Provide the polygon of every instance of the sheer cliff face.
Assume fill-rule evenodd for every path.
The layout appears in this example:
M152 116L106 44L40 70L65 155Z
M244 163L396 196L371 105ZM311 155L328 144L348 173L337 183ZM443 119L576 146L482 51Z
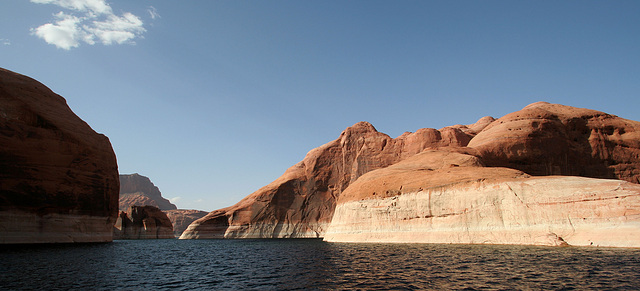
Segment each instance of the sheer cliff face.
M377 131L370 123L360 122L342 132L339 138L309 152L303 160L286 171L280 178L250 195L231 207L215 211L193 223L180 238L229 238L240 237L244 238L257 237L269 238L274 237L321 237L332 217L337 197L354 181L364 174L375 169L386 167L406 157L417 153L429 147L448 146L464 146L471 138L471 133L465 133L461 128L426 129L413 133L406 133L395 139Z
M438 150L424 152L386 168L367 173L347 188L339 199L332 221L324 237L326 241L341 242L457 243L523 244L561 246L566 245L628 247L640 247L640 185L619 180L586 178L571 176L532 177L518 170L496 167L483 167L474 156Z
M418 192L426 187L463 183L465 178L470 182L503 176L514 178L526 175L574 175L603 178L618 178L637 183L640 172L640 139L638 122L627 120L596 111L540 102L496 120L486 116L473 125L457 125L440 129L421 129L414 133L406 133L394 139L376 131L369 123L361 122L345 130L338 139L309 152L303 161L287 170L283 176L247 197L234 206L215 211L191 224L180 238L249 237L322 237L332 219L336 205L352 201L350 197L361 199L385 199L411 191ZM389 189L374 183L354 186L354 182L368 179L365 174L378 169L401 170L395 166L413 168L385 183L398 183L397 188ZM422 155L426 149L439 149L438 154Z
M0 170L0 239L0 243L21 243L110 241L112 226L118 212L118 193L119 183L116 159L108 138L95 132L71 111L63 98L35 80L0 68Z
M130 206L146 206L144 205L154 206L162 210L174 210L178 208L168 200L164 198L158 188L153 184L149 178L135 173L137 174L119 175L120 183L120 193L119 208L122 212L128 210Z

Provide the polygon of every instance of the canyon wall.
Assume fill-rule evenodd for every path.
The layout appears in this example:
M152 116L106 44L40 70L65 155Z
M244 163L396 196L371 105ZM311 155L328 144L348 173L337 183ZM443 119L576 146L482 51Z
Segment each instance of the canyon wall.
M425 129L412 133L406 133L395 139L377 131L372 125L366 122L360 122L344 130L337 139L310 151L302 161L288 169L280 178L243 199L234 206L214 211L204 217L193 222L182 235L181 239L202 238L320 238L330 222L335 207L336 199L347 186L364 174L372 170L385 167L430 147L455 145L463 146L471 140L471 135L458 128L446 128L441 130Z
M172 224L166 214L156 207L152 206L132 206L125 212L121 210L119 214L113 229L113 239L168 239L175 238Z
M120 183L120 192L119 207L120 211L124 211L128 210L130 206L146 206L144 205L154 206L162 210L174 210L178 208L173 204L170 201L163 197L159 189L153 184L149 178L135 173L133 174L125 174L119 175Z
M96 132L70 110L64 99L42 84L30 78L4 69L0 69L0 170L0 237L0 243L106 242L112 240L112 228L118 212L118 192L119 184L116 158L108 138Z
M231 207L214 211L191 224L180 238L252 238L289 237L324 237L328 227L334 232L346 233L345 226L339 232L332 221L337 206L340 213L339 224L348 225L345 209L353 209L357 203L365 203L366 209L373 211L369 204L409 195L423 196L425 189L489 180L496 187L515 179L535 179L528 176L563 175L624 180L633 183L640 182L640 123L597 111L543 102L538 102L498 119L485 116L472 125L456 125L437 130L428 128L404 134L394 139L375 130L372 125L362 122L346 129L338 139L309 152L303 161L287 170L283 176L247 197ZM386 170L399 172L401 166L409 169L393 179L399 183L397 189L374 183L367 183L367 173ZM578 188L572 180L548 180L549 183L568 183L568 187ZM603 186L601 195L614 191ZM330 240L343 240L333 237L326 237ZM393 220L394 214L390 216L385 219ZM577 197L583 194L576 190ZM444 174L444 170L455 174Z
M162 211L167 215L173 226L174 236L179 237L185 231L190 224L196 220L206 216L209 212L197 210L179 209L174 210L166 210Z
M510 244L636 247L640 247L640 185L619 180L556 176L533 177L513 169L484 167L476 163L460 163L461 159L473 161L473 157L438 151L428 151L392 166L367 173L349 187L340 198L332 221L324 237L325 241L338 242L454 243L491 244Z

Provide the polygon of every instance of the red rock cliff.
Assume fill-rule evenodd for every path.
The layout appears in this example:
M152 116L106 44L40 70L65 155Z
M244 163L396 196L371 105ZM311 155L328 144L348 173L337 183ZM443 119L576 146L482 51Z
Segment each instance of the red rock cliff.
M406 157L420 152L426 148L442 146L465 146L472 137L472 133L465 133L461 128L446 128L441 130L425 129L412 133L406 133L395 139L377 131L372 125L366 122L360 122L344 130L339 138L309 152L303 160L289 169L278 179L250 195L233 206L212 212L203 218L196 221L182 234L181 238L266 238L289 237L321 237L331 219L335 207L336 199L347 186L364 174L375 169L386 167Z
M134 205L141 206L147 205L154 206L162 210L174 210L178 208L173 204L170 201L163 197L159 189L153 184L149 178L135 173L136 174L121 175L119 176L120 182L120 193L119 208L121 211L125 211L129 209L129 207Z
M0 243L95 242L111 241L112 226L118 212L118 192L119 184L116 158L108 138L96 132L70 110L64 98L56 94L42 84L30 78L4 69L0 70Z
M538 102L527 106L522 110L506 115L490 124L469 142L468 146L477 150L485 163L489 166L508 167L521 170L533 175L568 175L601 178L614 178L640 184L640 122L625 119L598 111L542 102Z
M573 175L600 178L617 178L637 183L640 173L640 123L592 110L539 102L497 120L485 116L473 125L457 125L440 129L421 129L414 133L406 133L395 139L378 132L369 123L361 122L345 130L338 139L309 152L303 161L288 169L282 177L248 196L233 206L215 211L196 221L184 232L181 238L284 237L319 237L323 235L333 215L337 199L345 189L365 173L391 165L421 152L426 149L448 147L465 154L475 156L482 165L515 169L533 175Z

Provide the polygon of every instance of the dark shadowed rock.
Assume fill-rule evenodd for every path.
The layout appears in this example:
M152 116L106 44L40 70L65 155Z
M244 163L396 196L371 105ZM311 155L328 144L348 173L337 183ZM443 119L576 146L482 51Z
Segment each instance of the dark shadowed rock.
M0 243L100 242L111 241L111 230L117 214L119 181L116 158L108 138L96 132L70 110L65 100L42 84L28 77L0 68Z
M209 213L209 212L197 210L178 209L176 210L167 210L163 211L171 221L173 226L175 236L178 237L181 235L192 222L203 217Z
M113 230L114 239L163 239L174 238L173 229L171 222L165 213L153 206L131 206L127 212L120 211Z

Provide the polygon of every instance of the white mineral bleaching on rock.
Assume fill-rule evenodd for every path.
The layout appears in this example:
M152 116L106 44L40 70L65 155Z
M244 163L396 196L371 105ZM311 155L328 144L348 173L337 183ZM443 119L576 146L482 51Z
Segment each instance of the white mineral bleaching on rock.
M379 199L362 199L338 204L332 221L324 237L327 242L385 242L497 244L556 245L630 247L640 247L640 185L617 180L552 176L550 177L522 178L496 183L489 181L476 181L422 190Z

